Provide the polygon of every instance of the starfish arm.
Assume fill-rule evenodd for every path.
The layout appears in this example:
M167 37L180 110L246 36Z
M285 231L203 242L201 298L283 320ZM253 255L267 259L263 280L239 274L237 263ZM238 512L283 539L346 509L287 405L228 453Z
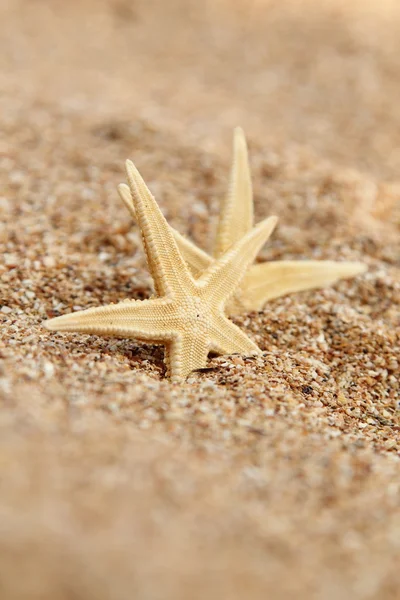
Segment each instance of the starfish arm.
M205 252L187 238L181 234L174 228L170 227L179 249L190 270L194 277L199 276L214 260ZM137 221L135 208L133 202L129 186L125 184L118 184L118 190L119 194L124 203L134 220Z
M192 290L194 286L194 281L179 250L173 234L166 220L162 214L154 198L136 168L131 161L126 161L127 176L138 223L142 233L150 271L155 282L156 290L159 295L166 295L170 293L180 293L182 289Z
M204 296L208 298L208 302L212 305L222 307L237 289L248 267L252 262L260 249L270 236L277 222L277 217L269 217L257 225L240 240L234 244L232 248L210 266L197 281L198 285L202 287Z
M241 314L250 312L254 310L253 307L252 298L242 292L247 291L244 287L244 283L247 279L247 275L246 275L239 289L235 291L234 295L229 299L225 306L224 312L228 317Z
M51 319L45 322L44 326L50 330L64 332L75 332L115 337L134 338L139 340L159 342L172 339L175 334L172 326L174 311L173 303L169 299L163 298L157 298L148 300L129 300L114 304L75 312Z
M202 250L187 238L174 229L173 230L173 234L179 249L192 274L196 278L213 263L212 257Z
M221 314L214 317L210 327L211 350L220 354L228 354L239 353L247 355L260 353L261 352L257 345L237 326Z
M129 186L126 184L122 183L117 186L118 193L121 199L126 207L130 213L135 223L137 220L136 212Z
M246 140L242 129L237 127L234 132L233 159L228 192L225 198L221 203L221 213L217 233L214 255L217 258L223 255L229 248L249 231L253 225L253 199L251 178Z
M295 292L327 286L335 283L342 278L349 278L365 272L367 266L358 262L312 261L275 261L256 264L251 267L242 284L243 295L250 310L260 310L266 301Z
M136 223L137 217L135 208L130 191L129 187L125 184L119 184L117 188L119 193L120 197ZM149 268L151 274L155 272L156 267L153 261L152 254L149 250L146 239L142 235L142 239ZM163 288L160 285L159 280L153 277L155 295L162 296L164 292Z
M173 382L182 381L194 370L202 368L206 366L208 353L210 348L206 336L196 335L189 331L178 336L166 347L165 358L168 374Z

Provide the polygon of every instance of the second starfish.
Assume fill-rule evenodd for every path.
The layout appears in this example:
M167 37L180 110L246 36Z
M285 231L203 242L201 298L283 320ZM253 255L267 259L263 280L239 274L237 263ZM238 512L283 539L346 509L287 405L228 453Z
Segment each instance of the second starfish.
M310 260L296 261L285 260L281 261L270 261L251 265L240 286L226 306L226 313L231 315L240 313L260 310L267 301L290 293L312 289L336 283L339 279L352 277L365 271L366 267L361 262ZM236 128L234 135L234 154L228 194L222 202L216 241L212 257L174 229L172 231L179 248L194 276L197 277L219 257L253 227L253 195L246 141L242 128ZM136 220L136 214L129 187L121 183L118 188L121 198L132 215Z

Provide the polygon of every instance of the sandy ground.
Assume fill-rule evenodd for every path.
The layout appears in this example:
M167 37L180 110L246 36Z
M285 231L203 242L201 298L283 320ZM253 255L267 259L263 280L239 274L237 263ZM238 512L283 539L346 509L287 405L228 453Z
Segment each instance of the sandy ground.
M400 598L400 307L400 70L400 7L397 1L218 0L200 3L181 0L83 0L79 2L3 0L0 4L0 111L1 135L0 249L0 600L194 600L199 599L394 600ZM171 223L206 249L211 248L220 198L226 191L233 127L240 124L249 136L257 219L276 213L281 220L261 259L316 258L362 260L370 266L367 274L327 289L293 295L269 303L263 311L234 319L265 351L256 360L228 357L210 358L208 371L195 373L181 386L164 380L163 348L90 336L51 334L42 327L43 319L76 309L150 295L151 285L136 229L115 191L128 156L138 165Z

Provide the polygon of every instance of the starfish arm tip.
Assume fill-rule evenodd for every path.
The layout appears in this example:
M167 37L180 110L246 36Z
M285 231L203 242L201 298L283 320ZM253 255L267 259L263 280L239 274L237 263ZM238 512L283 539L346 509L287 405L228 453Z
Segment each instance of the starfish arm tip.
M279 218L278 217L274 215L274 216L269 217L272 227L275 228L279 220Z
M365 273L368 269L368 266L364 263L358 262L354 262L353 265L354 270L355 274L361 274Z
M348 278L357 276L363 274L368 270L368 266L364 263L356 261L346 261L340 262L341 261L333 263L333 268L337 273L338 278Z
M52 318L54 319L49 319L43 322L42 324L44 328L50 331L54 331L57 330L57 327L54 322L58 319L56 318Z
M237 138L238 137L244 138L244 131L242 127L238 125L234 129L234 134Z
M126 171L129 180L129 176L132 178L134 178L137 173L137 169L134 164L130 159L126 159L125 164Z
M132 185L135 178L135 176L136 170L133 162L129 159L128 158L125 162L125 168L128 180L129 186L130 190Z
M50 331L65 332L78 331L76 322L80 315L78 314L86 311L78 311L76 312L66 313L66 314L46 320L42 324L44 328Z
M122 183L117 186L117 188L119 195L125 206L131 214L134 219L136 219L136 213L132 197L129 186L123 183Z
M123 197L128 193L130 194L129 186L128 185L124 183L121 183L117 185L117 189L121 196Z

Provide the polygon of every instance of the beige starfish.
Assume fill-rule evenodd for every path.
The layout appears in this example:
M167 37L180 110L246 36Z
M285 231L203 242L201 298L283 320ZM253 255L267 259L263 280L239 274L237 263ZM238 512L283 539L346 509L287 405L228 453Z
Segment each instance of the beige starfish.
M127 174L135 212L142 235L149 268L154 280L157 297L147 300L129 300L116 304L85 310L48 320L45 325L49 330L68 331L131 338L165 344L165 361L172 380L177 381L186 377L191 371L205 366L209 351L225 354L236 352L247 354L260 352L256 344L224 315L225 303L235 291L250 264L271 233L277 221L275 217L266 218L232 246L228 251L212 262L196 280L190 272L176 242L172 231L139 173L131 162L127 160Z
M341 278L348 278L364 272L367 268L361 263L357 262L311 261L273 261L255 264L250 267L242 283L226 306L226 313L231 315L261 309L267 301L291 293L325 286L336 282ZM228 194L221 204L221 211L213 257L210 256L176 230L172 229L175 240L193 275L197 277L253 227L253 208L252 187L246 142L244 134L240 128L236 128L234 134L234 154ZM132 216L137 219L129 187L121 183L118 188L121 197Z

